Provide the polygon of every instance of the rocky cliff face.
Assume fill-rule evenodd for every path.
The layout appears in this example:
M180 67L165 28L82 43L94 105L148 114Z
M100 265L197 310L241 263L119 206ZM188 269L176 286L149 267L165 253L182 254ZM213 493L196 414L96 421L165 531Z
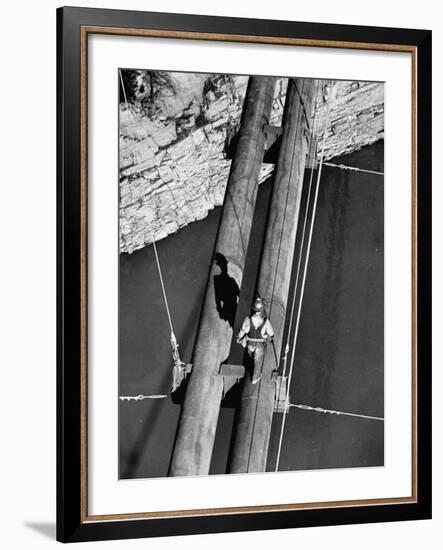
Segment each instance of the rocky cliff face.
M212 208L222 204L231 161L225 158L224 152L227 130L234 127L239 123L248 77L178 73L168 73L172 84L158 95L148 114L140 101L122 102L120 106L120 251L130 253L172 233L191 222L204 218ZM323 133L327 112L327 96L331 93L331 104L325 139L325 160L358 149L383 137L383 124L384 88L382 83L336 82L332 88L322 87L316 105L314 131L319 137ZM286 79L278 79L271 123L277 125L281 124L286 86ZM274 165L263 164L260 181L266 179L273 171Z

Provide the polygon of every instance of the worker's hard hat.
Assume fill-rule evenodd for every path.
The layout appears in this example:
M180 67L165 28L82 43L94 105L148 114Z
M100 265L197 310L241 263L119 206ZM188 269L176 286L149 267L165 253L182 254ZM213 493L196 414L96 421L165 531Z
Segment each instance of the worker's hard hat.
M263 311L264 307L262 300L260 298L256 298L254 302L252 307L253 311L257 312L259 311Z

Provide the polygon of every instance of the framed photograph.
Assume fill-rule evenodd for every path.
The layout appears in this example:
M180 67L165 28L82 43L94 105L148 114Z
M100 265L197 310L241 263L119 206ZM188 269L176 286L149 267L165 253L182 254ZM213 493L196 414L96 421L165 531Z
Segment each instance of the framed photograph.
M431 31L62 7L57 12L58 46L58 456L57 539L66 542L431 518Z

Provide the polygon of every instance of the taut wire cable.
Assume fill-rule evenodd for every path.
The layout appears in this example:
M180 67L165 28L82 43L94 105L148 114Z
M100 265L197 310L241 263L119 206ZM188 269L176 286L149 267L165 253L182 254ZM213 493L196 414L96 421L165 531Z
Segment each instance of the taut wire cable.
M368 415L353 413L342 411L333 410L325 409L321 407L315 407L307 405L299 404L289 404L289 408L290 407L326 414L339 415L362 418L364 419L380 421L384 421L383 417L372 416Z
M325 166L337 168L344 170L349 171L361 172L369 174L378 175L384 176L384 172L377 171L350 166L342 164L338 164L329 162L324 162L323 165Z
M300 321L301 312L308 264L313 232L321 176L324 154L326 133L329 122L332 102L331 100L332 94L332 81L331 88L328 99L328 104L323 131L320 158L317 176L315 193L311 221L309 231L305 262L304 263L302 281L295 328L294 337L292 348L290 367L286 392L286 396L280 433L277 455L275 471L278 471L281 454L282 444L286 419L287 410L289 409L289 394L293 371L296 346Z

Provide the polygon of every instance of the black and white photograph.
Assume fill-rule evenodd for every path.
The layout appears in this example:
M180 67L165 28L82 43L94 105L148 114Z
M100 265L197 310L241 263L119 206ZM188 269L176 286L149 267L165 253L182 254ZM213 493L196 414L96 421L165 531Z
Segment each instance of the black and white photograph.
M119 249L119 479L127 479L376 467L384 467L384 83L258 75L210 74L119 68L117 77L119 100L119 232L116 244Z
M443 73L432 69L443 53L443 22L436 2L394 4L376 0L368 4L349 0L275 3L237 0L83 1L67 6L57 0L42 2L5 3L2 34L3 180L2 359L2 547L8 550L49 550L57 544L83 543L80 549L224 550L312 548L316 550L433 549L441 536L443 505L437 490L442 485L443 441L433 436L443 419L438 387L443 381L443 368L432 369L432 356L443 362L439 336L443 290L431 277L443 278L438 235L443 233L443 185L432 185L432 152L443 146L438 117L443 101L432 101L432 91L443 89Z

